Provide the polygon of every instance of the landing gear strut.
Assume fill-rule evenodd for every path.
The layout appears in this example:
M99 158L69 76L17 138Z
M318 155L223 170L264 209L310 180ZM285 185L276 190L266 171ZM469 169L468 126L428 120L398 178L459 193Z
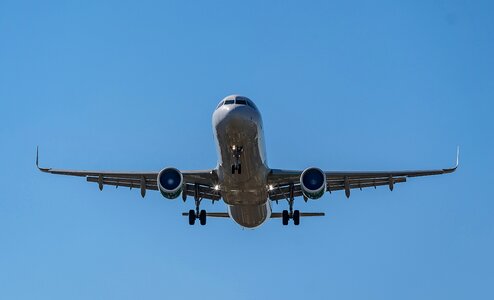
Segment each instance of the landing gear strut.
M189 224L190 225L194 225L197 218L198 219L199 219L201 225L206 225L207 216L205 210L200 210L200 204L202 200L202 199L199 195L199 189L198 185L195 185L194 197L195 203L195 210L191 209L188 214Z
M232 148L233 155L234 161L234 165L233 163L231 167L232 169L232 174L235 174L237 171L237 174L241 174L241 165L240 158L243 151L243 147L241 146L233 145Z
M289 219L293 219L294 226L295 225L299 225L300 223L300 211L298 210L293 210L294 198L294 187L292 183L290 186L290 192L289 199L287 199L289 206L289 211L287 210L283 210L282 215L282 224L284 225L288 225L289 221Z

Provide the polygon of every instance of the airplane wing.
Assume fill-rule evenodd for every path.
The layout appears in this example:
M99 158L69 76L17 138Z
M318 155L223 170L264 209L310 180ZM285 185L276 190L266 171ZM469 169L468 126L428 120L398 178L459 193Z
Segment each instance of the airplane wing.
M140 189L142 198L146 195L146 190L158 190L157 179L159 171L143 172L121 172L101 171L79 170L74 170L47 168L39 167L38 152L37 150L36 165L40 171L47 173L53 174L74 176L85 177L88 182L97 182L101 191L105 185L120 187L126 187ZM213 188L217 183L217 177L214 170L196 170L192 171L181 171L183 176L185 185L184 190L184 194L188 196L195 196L197 187L197 192L201 198L215 201L221 199L220 193Z
M393 171L328 171L324 172L326 176L326 190L330 192L335 191L344 190L348 199L351 189L360 189L370 187L374 187L386 185L393 191L394 184L406 182L407 178L414 177L436 175L451 173L457 169L459 160L459 149L457 155L456 165L453 168L425 170ZM293 197L303 196L300 184L300 177L303 171L297 170L288 170L272 169L268 176L268 183L270 186L269 198L275 201L283 199L289 199L290 195L290 187L293 187Z

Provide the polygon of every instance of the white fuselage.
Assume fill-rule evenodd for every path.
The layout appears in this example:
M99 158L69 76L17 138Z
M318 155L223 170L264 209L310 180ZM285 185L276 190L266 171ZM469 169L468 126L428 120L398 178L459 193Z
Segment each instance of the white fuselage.
M218 157L217 171L222 198L227 205L229 215L235 222L244 227L253 228L259 226L271 216L271 209L268 197L267 176L270 169L267 165L262 118L257 108L253 105L226 104L217 108L213 114L213 128ZM241 163L241 172L233 172L231 167ZM239 146L242 150L239 158L235 158L235 151Z

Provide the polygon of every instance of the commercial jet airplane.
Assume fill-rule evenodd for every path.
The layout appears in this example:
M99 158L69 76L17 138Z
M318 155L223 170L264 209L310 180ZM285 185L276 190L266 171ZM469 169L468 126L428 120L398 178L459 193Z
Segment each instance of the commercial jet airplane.
M395 184L405 182L408 177L435 175L454 172L458 166L458 152L455 166L451 168L431 170L401 171L361 171L357 172L323 171L319 168L311 167L304 170L293 170L271 169L267 163L261 115L255 104L245 96L231 95L223 99L218 105L212 116L212 123L218 156L217 168L206 170L182 171L168 166L160 171L142 172L115 172L68 170L39 167L37 152L36 163L39 170L48 173L86 177L87 181L97 183L101 191L104 185L129 187L140 189L141 197L145 196L147 190L159 190L166 199L175 199L181 196L184 202L190 195L195 201L195 208L182 215L188 216L189 225L193 225L198 218L201 225L205 225L207 217L231 218L242 227L251 228L258 227L270 218L282 218L282 225L287 225L291 219L294 225L299 225L301 217L324 216L324 213L301 212L293 209L295 197L302 197L306 201L321 198L325 192L344 190L346 197L350 197L350 190L385 185L392 191ZM228 212L208 212L200 209L201 201L206 199L213 201L223 200L228 208ZM289 209L278 213L272 212L270 203L286 199Z

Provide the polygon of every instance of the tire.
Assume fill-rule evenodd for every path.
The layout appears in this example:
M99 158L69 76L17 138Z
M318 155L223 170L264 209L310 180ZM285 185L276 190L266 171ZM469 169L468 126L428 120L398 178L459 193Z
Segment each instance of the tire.
M199 216L200 224L202 225L206 225L206 212L205 210L201 210Z
M293 214L293 219L294 225L299 225L300 223L300 212L299 210L295 210Z
M235 165L232 165L231 170L232 168L232 174L235 174L236 169Z
M195 211L193 210L189 210L188 219L189 217L189 225L193 225L195 224L196 216Z
M239 164L237 170L239 175L240 173L241 175L241 164Z
M288 225L289 219L289 215L287 210L283 210L282 215L282 223L284 226Z

